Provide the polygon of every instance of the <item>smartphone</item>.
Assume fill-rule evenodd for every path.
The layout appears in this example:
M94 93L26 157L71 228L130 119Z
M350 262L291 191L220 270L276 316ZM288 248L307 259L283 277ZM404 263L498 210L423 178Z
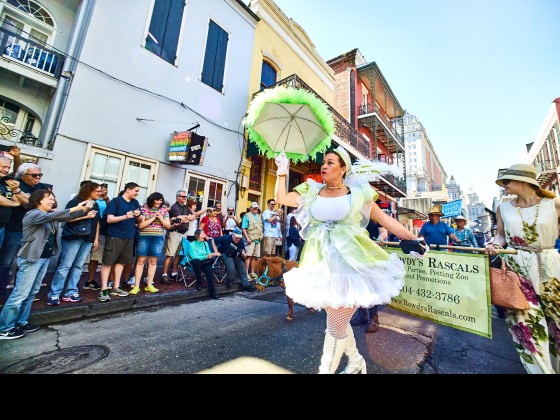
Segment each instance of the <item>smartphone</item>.
M9 152L13 146L5 145L0 144L0 151L5 152Z

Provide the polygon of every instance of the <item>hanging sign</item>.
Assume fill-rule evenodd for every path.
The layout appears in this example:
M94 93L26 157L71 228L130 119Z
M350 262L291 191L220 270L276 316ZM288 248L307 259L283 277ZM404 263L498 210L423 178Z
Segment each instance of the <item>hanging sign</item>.
M453 217L457 216L461 214L462 203L462 199L461 199L446 203L442 205L442 211L444 215L443 217Z
M169 161L177 163L195 165L202 165L208 143L208 139L193 132L189 131L183 131L181 132L174 132L171 136L171 140L169 148Z

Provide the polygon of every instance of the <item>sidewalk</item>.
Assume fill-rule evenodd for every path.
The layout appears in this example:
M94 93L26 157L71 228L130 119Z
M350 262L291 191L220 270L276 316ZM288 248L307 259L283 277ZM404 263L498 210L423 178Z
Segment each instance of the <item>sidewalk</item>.
M182 303L193 299L197 300L207 298L209 294L204 281L203 290L196 291L196 283L187 289L183 282L172 282L169 286L160 282L162 268L158 267L155 277L154 286L159 289L159 293L151 293L144 291L145 284L141 281L141 290L139 294L125 297L112 297L110 302L99 302L97 298L100 292L84 289L85 282L88 281L88 273L86 269L83 273L79 284L80 296L83 300L78 303L65 302L61 301L59 305L50 306L46 304L52 278L54 273L47 273L43 281L48 287L42 287L37 295L39 300L33 303L29 321L30 323L39 325L74 320L82 318L123 311L176 303ZM221 283L215 282L217 294L221 296L241 291L239 279L236 279L230 288L226 287L225 280ZM97 283L101 285L100 274L98 271L94 278ZM121 287L128 292L131 288L124 284L121 279ZM3 306L6 299L0 297L0 302ZM262 293L260 292L243 292L247 293Z

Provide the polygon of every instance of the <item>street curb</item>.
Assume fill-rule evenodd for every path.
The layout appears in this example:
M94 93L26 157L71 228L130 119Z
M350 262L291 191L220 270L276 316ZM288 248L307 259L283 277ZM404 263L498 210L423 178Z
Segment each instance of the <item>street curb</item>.
M205 289L200 291L192 290L159 293L151 295L130 295L127 297L113 297L110 302L96 302L84 304L74 304L73 306L59 305L31 312L29 319L30 323L38 325L50 324L76 320L102 315L146 308L169 304L180 303L185 303L189 301L202 299L209 296L209 292ZM246 292L238 288L238 283L234 283L233 287L220 286L216 287L216 291L219 296L230 295L236 293L241 292L247 297L257 297L264 294L275 293L282 290L280 286L270 287L261 292Z

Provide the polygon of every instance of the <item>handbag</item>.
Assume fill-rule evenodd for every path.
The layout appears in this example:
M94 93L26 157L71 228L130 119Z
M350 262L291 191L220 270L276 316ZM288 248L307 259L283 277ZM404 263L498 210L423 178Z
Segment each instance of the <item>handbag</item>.
M519 276L517 273L507 268L504 260L502 259L502 268L489 268L491 292L491 303L501 307L519 310L526 310L530 308L526 298L521 289L521 284Z
M65 223L61 236L63 240L68 240L85 239L91 235L92 231L91 229L92 227L91 219L86 219L75 222L70 222Z

